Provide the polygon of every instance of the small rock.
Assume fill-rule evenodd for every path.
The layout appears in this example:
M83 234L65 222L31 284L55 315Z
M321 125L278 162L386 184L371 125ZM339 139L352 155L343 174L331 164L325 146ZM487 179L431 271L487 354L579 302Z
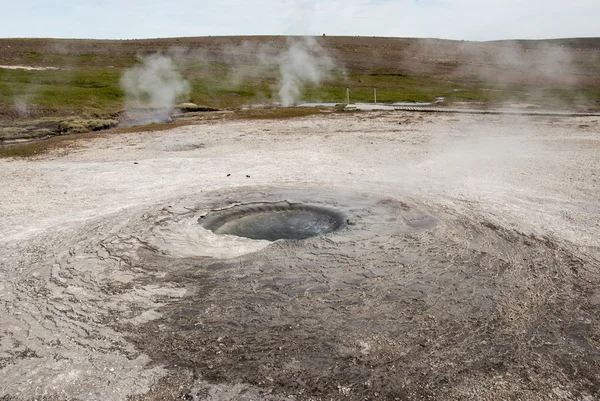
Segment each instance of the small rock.
M250 175L246 175L247 178L250 178Z

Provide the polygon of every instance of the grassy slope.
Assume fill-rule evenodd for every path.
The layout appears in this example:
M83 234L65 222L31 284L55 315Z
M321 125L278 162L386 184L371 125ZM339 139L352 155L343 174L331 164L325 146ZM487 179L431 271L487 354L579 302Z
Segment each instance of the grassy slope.
M429 101L441 95L451 101L473 101L497 103L509 100L532 101L554 107L582 105L588 109L597 109L600 90L600 39L570 39L546 41L478 42L391 38L342 37L317 38L338 67L321 85L305 87L304 101L344 102L346 86L351 88L351 101L371 101L376 87L380 102L407 101ZM62 116L76 115L86 118L113 118L123 107L123 93L119 86L119 78L123 70L136 63L136 56L158 52L173 52L192 89L189 99L182 100L220 108L229 108L251 103L264 102L276 97L278 73L276 66L259 66L252 56L259 48L274 53L286 48L286 39L282 37L207 37L120 41L32 39L0 39L0 65L28 65L60 68L59 70L31 71L0 69L0 125L25 117ZM554 61L556 69L550 72L529 65L505 63L502 57L497 56L509 46L517 46L517 52L531 63L547 56L548 48L560 50L563 57ZM240 71L245 78L234 82Z

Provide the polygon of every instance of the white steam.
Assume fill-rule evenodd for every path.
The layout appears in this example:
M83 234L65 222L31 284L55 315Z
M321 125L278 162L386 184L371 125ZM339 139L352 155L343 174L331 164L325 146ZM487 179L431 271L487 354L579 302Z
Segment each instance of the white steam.
M300 40L296 39L288 39L287 42L289 47L275 58L279 67L280 75L279 88L278 93L280 101L283 106L289 106L300 101L304 88L308 84L319 85L323 79L327 76L334 67L334 63L324 50L313 37L305 37Z
M328 78L336 66L332 59L314 37L289 37L284 39L276 38L265 44L259 44L255 42L246 41L237 46L225 47L221 61L233 67L229 79L229 83L233 89L240 86L247 80L253 82L265 79L271 79L274 71L278 75L276 84L272 86L272 99L277 100L284 106L290 106L303 100L303 95L307 86L312 85L318 85Z
M14 107L19 117L29 117L30 111L30 103L32 96L29 94L24 94L20 95L17 95L14 100Z
M125 106L127 110L125 117L130 124L139 124L168 121L178 99L189 96L190 86L177 70L176 66L170 57L159 54L155 54L141 59L141 64L126 70L121 77L120 84L126 95Z

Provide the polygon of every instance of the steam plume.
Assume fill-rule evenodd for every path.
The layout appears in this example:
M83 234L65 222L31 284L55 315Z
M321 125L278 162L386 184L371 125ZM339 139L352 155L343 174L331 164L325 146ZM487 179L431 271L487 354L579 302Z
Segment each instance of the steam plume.
M155 54L141 59L141 64L133 67L125 71L121 78L120 83L126 95L125 105L127 110L125 118L129 125L169 121L170 115L178 98L189 95L190 89L188 82L182 78L171 58L159 54Z
M273 99L279 99L282 106L289 106L302 100L302 96L306 85L319 85L331 72L335 66L332 59L314 37L287 37L284 42L279 39L271 40L268 44L258 45L252 42L244 42L239 46L232 46L224 50L222 62L233 66L232 73L229 78L232 88L238 87L247 79L263 79L271 78L271 71L275 68L278 72L277 84L273 86Z
M310 84L318 85L323 79L334 67L334 63L324 50L313 37L305 37L300 40L287 38L288 48L276 57L277 64L279 65L280 75L279 88L278 95L283 106L289 106L299 101L305 85Z

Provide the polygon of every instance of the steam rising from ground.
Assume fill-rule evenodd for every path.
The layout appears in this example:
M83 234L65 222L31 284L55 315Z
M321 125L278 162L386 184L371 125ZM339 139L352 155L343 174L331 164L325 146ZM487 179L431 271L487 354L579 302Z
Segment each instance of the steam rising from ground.
M320 83L334 67L334 63L324 50L313 37L305 37L300 40L287 38L287 43L289 47L284 51L276 56L275 60L279 67L280 75L279 88L278 93L280 101L283 106L289 106L296 103L301 100L301 96L305 85L308 84L319 85Z
M301 101L307 85L319 85L327 78L336 66L332 59L314 37L287 37L283 43L279 40L273 40L266 44L257 45L247 41L236 47L230 47L224 50L222 61L233 67L229 80L232 87L241 86L248 78L271 78L271 72L275 69L278 73L277 82L272 88L272 99L278 100L282 106L289 106Z
M276 84L272 87L274 99L278 99L282 106L289 106L301 101L304 90L307 85L319 85L330 73L334 67L334 63L325 50L314 37L286 38L283 47L272 44L257 46L245 44L239 47L224 49L223 58L226 63L234 66L235 73L229 78L233 86L238 86L247 78L257 74L250 65L257 66L261 69L269 71L277 68L279 77ZM133 125L168 121L176 103L190 95L190 86L178 71L175 60L185 59L185 50L172 53L172 57L161 54L156 54L140 59L140 64L125 71L119 82L126 95L125 103L126 111L124 121L126 125ZM207 54L194 52L196 60L206 63L211 61Z
M14 107L19 117L24 118L29 116L30 108L29 103L30 105L30 100L32 96L29 94L16 95L14 101Z
M141 59L141 63L125 71L120 80L120 84L126 95L125 105L127 110L125 120L131 125L168 121L178 99L190 95L190 86L177 70L176 66L171 58L160 54L155 54Z
M506 42L502 43L492 43L479 50L470 43L469 47L462 45L462 52L474 62L478 59L484 58L491 68L478 73L483 79L509 83L518 83L523 80L531 81L531 76L535 76L541 84L569 87L576 85L579 69L573 59L573 55L566 49L557 45L553 45L546 43L525 45L517 42ZM461 63L461 69L468 70L473 68L472 63Z

